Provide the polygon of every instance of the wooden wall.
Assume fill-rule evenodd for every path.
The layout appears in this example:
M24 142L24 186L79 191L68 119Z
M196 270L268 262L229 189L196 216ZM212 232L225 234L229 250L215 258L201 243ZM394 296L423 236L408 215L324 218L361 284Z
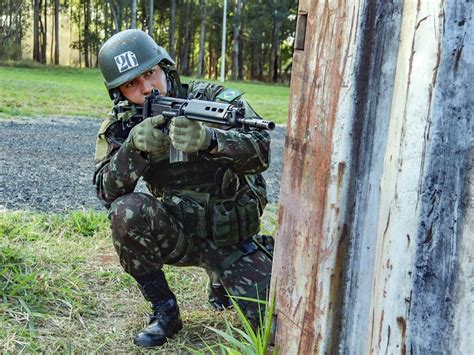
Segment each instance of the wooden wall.
M473 141L472 132L474 65L472 3L465 1L422 0L418 1L321 1L301 0L294 57L289 114L282 181L278 231L271 292L276 296L276 341L279 352L284 354L341 353L420 353L469 351L473 346L474 254L472 250L474 235L472 186L473 182Z

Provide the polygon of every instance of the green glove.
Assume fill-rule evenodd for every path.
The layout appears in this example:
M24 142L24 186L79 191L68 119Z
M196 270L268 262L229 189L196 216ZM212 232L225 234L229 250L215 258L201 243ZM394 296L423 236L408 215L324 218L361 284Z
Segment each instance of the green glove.
M130 132L125 144L131 149L144 152L154 156L159 156L168 155L169 151L169 144L170 144L168 136L163 133L158 127L164 123L165 123L165 119L160 115L147 118L133 128Z
M183 116L175 117L171 122L169 136L174 147L178 150L188 153L195 152L206 149L209 147L211 141L212 135L210 128L204 126L201 122L190 120Z

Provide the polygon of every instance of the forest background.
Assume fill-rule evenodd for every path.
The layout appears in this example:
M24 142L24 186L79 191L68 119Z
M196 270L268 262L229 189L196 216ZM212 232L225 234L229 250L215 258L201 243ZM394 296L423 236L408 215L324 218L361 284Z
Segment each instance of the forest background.
M116 32L129 28L137 28L146 31L161 45L167 49L176 62L179 71L182 75L217 79L220 73L224 0L14 0L0 0L0 61L19 61L28 59L45 64L67 65L81 67L97 67L97 55L102 43ZM226 76L234 80L251 80L289 83L297 8L297 0L227 0L226 51Z

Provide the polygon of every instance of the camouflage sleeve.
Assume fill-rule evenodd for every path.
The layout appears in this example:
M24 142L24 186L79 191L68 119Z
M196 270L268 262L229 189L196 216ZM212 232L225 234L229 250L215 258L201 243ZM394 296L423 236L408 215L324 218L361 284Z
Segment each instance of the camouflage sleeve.
M268 168L270 161L270 143L271 141L269 133L265 130L255 129L251 129L247 132L240 129L215 129L217 141L217 152L213 154L206 154L206 158L216 161L220 164L228 167L238 174L255 174L263 172ZM246 113L245 117L259 117L245 101Z
M120 196L128 193L133 192L137 183L149 163L138 151L131 150L126 146L107 138L104 132L99 131L99 135L97 139L96 148L95 170L93 179L98 197L104 205L108 208L115 199Z

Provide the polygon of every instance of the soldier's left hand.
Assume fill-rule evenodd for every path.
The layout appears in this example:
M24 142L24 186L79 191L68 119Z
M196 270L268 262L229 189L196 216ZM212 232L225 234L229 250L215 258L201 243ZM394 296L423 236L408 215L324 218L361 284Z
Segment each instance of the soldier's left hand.
M169 135L171 142L176 149L187 153L191 153L206 149L209 147L212 136L211 129L203 125L202 122L190 120L183 116L180 116L173 119L171 122Z

